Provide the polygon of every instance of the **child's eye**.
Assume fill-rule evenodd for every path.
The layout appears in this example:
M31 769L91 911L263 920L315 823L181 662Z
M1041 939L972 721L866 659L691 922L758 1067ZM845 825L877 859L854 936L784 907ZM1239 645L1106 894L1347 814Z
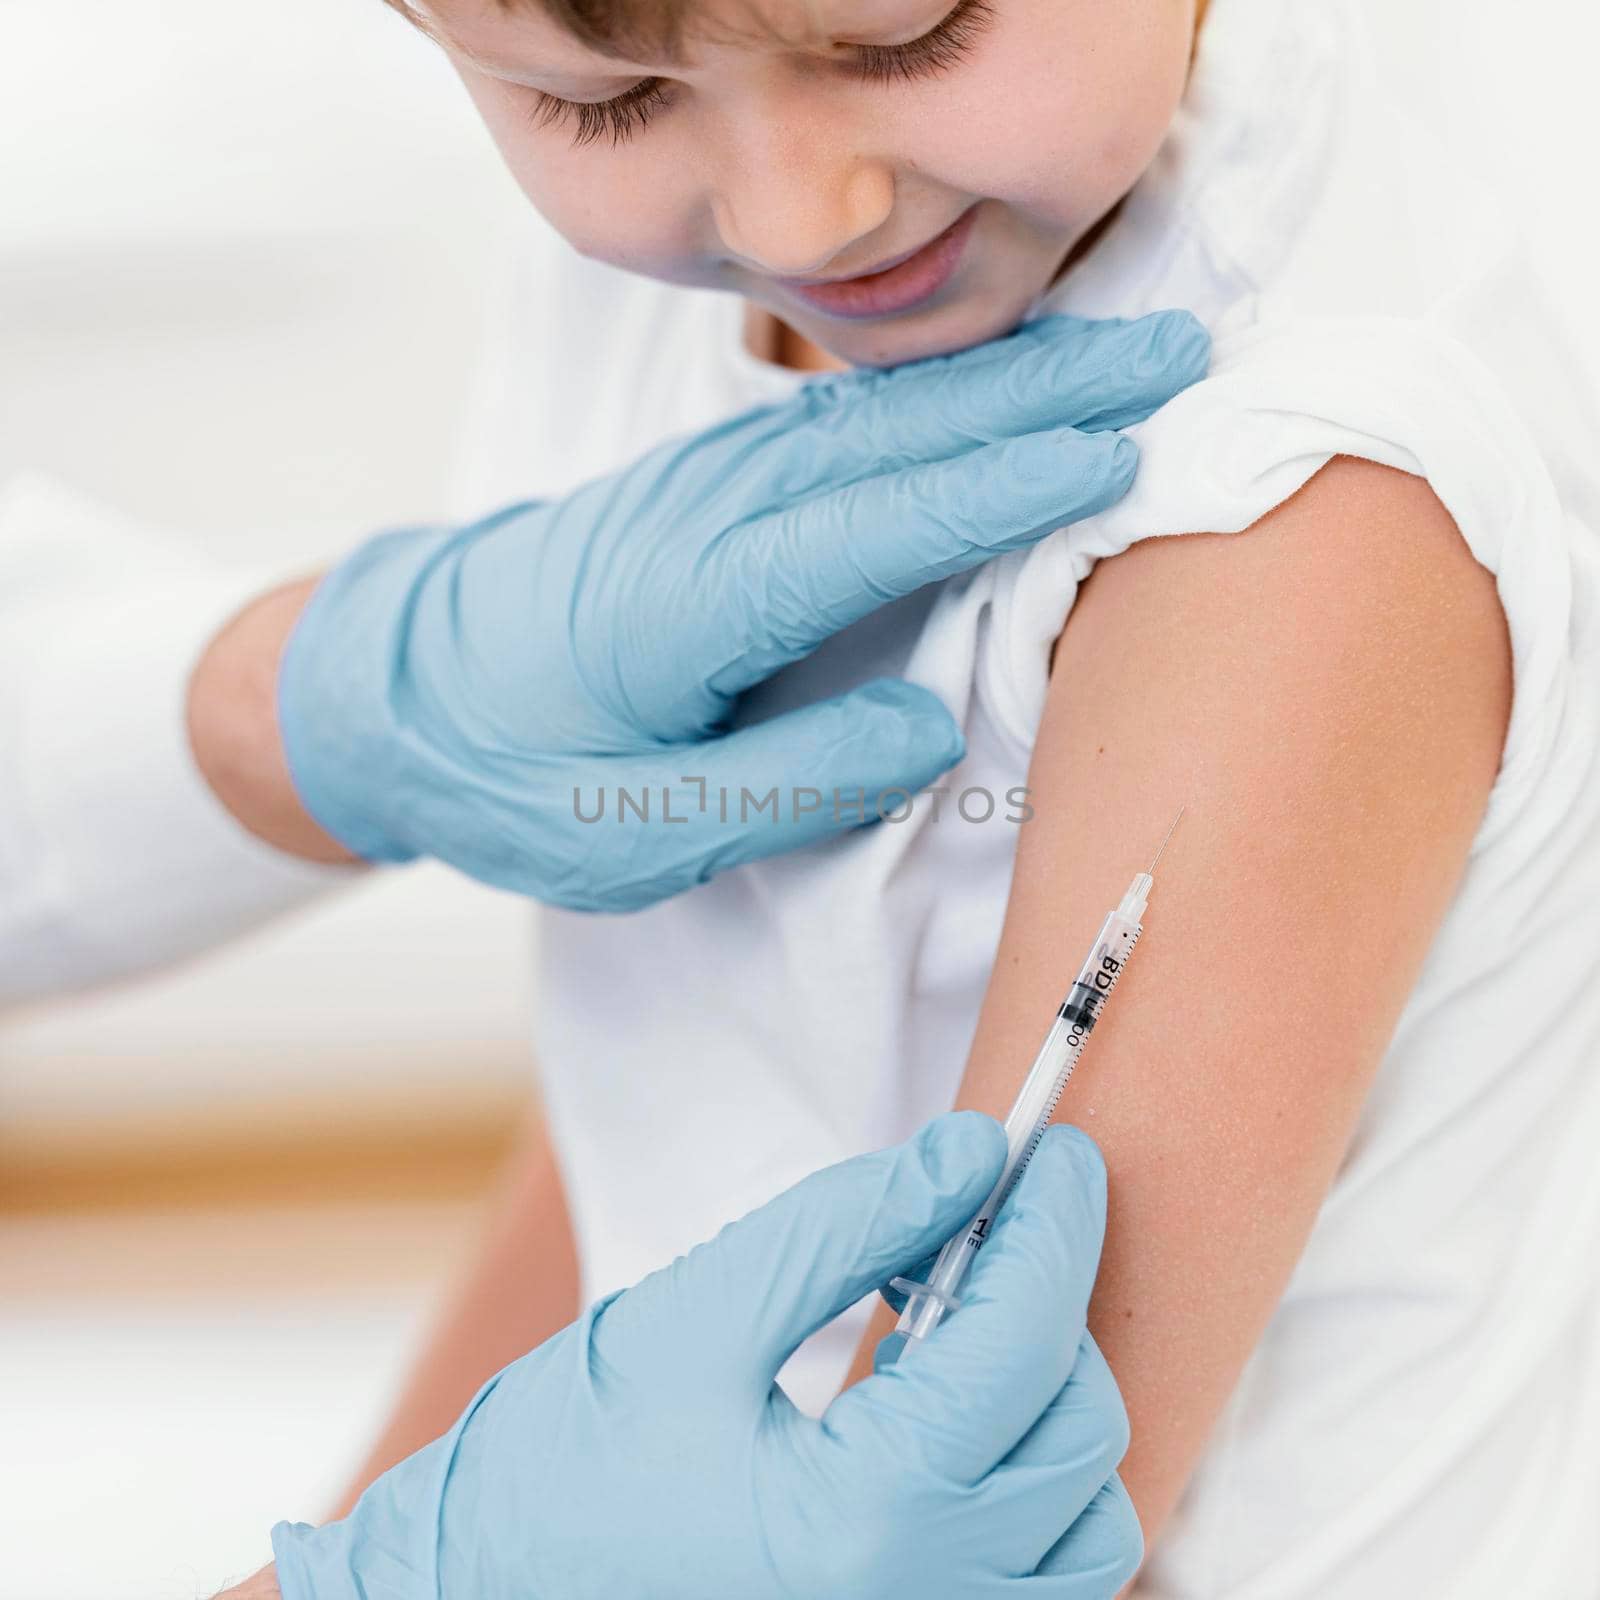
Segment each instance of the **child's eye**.
M854 45L851 64L860 77L875 82L904 81L950 69L968 54L982 31L994 20L991 0L961 0L932 30L917 38L895 46ZM619 96L600 102L575 102L538 92L532 116L538 126L570 121L574 123L574 146L588 145L608 133L613 145L621 144L643 129L669 99L664 79L654 78L645 80Z
M535 126L555 125L567 120L574 123L573 146L588 145L609 132L613 145L621 144L646 125L668 97L663 79L650 78L631 88L621 95L602 102L571 102L538 90L532 114Z
M855 65L861 76L876 81L905 80L946 70L962 60L970 51L979 36L993 20L994 12L989 0L962 0L932 30L916 39L894 46L855 45Z

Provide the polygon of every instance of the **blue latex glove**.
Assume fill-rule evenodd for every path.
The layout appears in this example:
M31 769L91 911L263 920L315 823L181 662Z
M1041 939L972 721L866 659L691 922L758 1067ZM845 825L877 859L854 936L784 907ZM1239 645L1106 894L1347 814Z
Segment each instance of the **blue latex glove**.
M485 882L575 909L618 911L650 904L739 864L872 821L884 790L918 791L963 756L961 733L934 694L892 679L729 733L735 697L887 600L1027 544L1122 497L1135 473L1135 445L1111 431L1141 419L1205 372L1210 341L1187 313L1165 313L1128 324L1048 317L993 343L888 369L862 369L807 384L788 401L751 410L691 437L672 440L558 501L517 507L458 530L407 530L373 539L319 584L289 641L279 676L279 719L292 778L310 815L353 853L378 862L434 855ZM618 817L618 789L650 797L650 822ZM778 817L755 804L776 788ZM674 822L660 815L665 788ZM602 789L609 812L594 821Z
M976 1600L996 1596L1110 1600L1142 1559L1140 1524L1116 1472L1129 1427L1114 1379L1084 1325L1105 1226L1105 1171L1096 1146L1076 1128L1050 1129L975 1263L961 1304L911 1360L888 1365L837 1398L819 1422L798 1412L773 1379L798 1342L967 1223L1000 1173L1006 1140L993 1119L970 1111L941 1117L904 1145L840 1164L808 1179L632 1289L611 1297L487 1383L452 1431L378 1478L346 1519L319 1529L281 1522L272 1536L283 1600L590 1600Z

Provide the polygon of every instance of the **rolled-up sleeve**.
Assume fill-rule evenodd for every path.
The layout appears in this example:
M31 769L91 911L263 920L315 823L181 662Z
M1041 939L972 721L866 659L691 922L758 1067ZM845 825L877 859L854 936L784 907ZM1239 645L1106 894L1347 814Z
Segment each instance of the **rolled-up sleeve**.
M311 865L275 851L245 831L219 802L193 763L185 722L187 679L210 637L272 576L223 568L50 481L27 477L0 488L0 1005L160 966L210 946L359 875L359 869Z

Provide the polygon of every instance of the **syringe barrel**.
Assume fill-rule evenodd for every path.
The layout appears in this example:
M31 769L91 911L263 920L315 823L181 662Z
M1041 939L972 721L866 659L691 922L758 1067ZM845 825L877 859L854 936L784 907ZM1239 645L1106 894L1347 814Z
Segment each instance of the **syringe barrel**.
M1135 896L1141 882L1138 878L1121 905L1107 916L1084 964L1062 1004L1005 1121L1007 1156L1000 1178L972 1222L943 1246L925 1285L896 1284L911 1290L896 1328L914 1340L926 1337L959 1301L961 1286L1005 1199L1028 1164L1083 1049L1142 929L1134 912L1143 910L1143 896Z

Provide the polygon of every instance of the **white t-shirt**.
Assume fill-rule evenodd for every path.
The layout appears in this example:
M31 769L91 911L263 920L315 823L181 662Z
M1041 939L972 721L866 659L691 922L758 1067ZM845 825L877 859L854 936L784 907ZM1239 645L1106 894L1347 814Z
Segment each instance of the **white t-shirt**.
M1567 371L1564 341L1508 231L1377 94L1354 17L1336 0L1214 0L1191 90L1169 142L1101 244L1033 309L1128 316L1175 304L1194 309L1216 334L1214 373L1137 430L1144 459L1133 493L1108 512L866 618L750 697L750 719L894 672L936 690L963 725L969 754L945 782L1003 793L1024 781L1046 694L1049 651L1093 562L1152 535L1248 529L1339 452L1426 475L1499 587L1515 657L1515 696L1502 767L1462 882L1389 1047L1301 1261L1140 1581L1146 1600L1562 1596L1600 1591L1600 728L1600 516L1587 397ZM908 818L732 872L661 905L619 919L544 912L537 1047L590 1293L632 1281L817 1167L902 1137L953 1101L998 943L1017 837L1014 827L933 823L925 805ZM578 258L534 218L478 418L475 504L561 491L644 450L809 381L747 352L738 298L654 283ZM784 1375L802 1405L821 1406L841 1378L867 1309L861 1306L803 1348Z

